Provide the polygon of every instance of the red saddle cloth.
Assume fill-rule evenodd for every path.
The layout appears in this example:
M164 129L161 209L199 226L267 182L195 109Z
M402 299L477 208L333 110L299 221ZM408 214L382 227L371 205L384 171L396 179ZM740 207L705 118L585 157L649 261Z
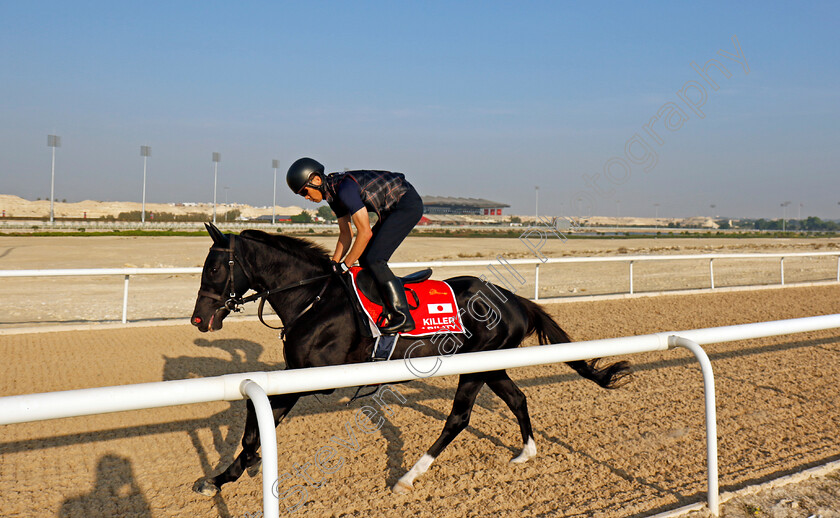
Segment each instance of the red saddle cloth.
M407 298L410 306L415 306L415 299L411 292L415 294L419 303L418 308L409 310L416 324L415 330L405 333L399 333L403 336L422 336L441 333L464 333L463 327L456 299L450 286L445 281L431 280L426 280L418 283L412 283L405 286ZM365 312L372 322L376 323L383 311L383 307L371 301L361 292L356 281L357 274L361 271L361 267L351 267L350 271L353 277L354 290Z

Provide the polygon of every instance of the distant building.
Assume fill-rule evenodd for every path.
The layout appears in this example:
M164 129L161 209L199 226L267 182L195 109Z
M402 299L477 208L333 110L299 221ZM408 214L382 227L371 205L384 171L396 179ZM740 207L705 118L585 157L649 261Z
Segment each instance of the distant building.
M480 215L501 216L503 208L509 207L509 205L483 199L456 197L448 197L426 196L423 197L424 213L434 215L438 214L457 215Z
M291 222L292 215L274 215L275 222ZM273 216L269 215L264 215L251 219L257 221L266 221L271 222Z

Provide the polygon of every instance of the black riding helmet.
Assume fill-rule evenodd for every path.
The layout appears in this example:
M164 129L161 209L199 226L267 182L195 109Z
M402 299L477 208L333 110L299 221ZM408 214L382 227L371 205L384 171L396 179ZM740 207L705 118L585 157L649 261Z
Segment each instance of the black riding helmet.
M324 184L317 186L309 182L313 174L319 174L323 178L325 169L323 165L311 158L304 157L297 160L291 165L287 173L286 181L289 187L294 193L301 194L305 187L310 187L323 192Z

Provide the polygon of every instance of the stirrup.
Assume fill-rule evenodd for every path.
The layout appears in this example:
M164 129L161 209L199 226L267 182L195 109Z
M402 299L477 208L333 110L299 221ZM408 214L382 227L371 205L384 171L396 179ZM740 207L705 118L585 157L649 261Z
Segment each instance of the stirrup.
M402 313L395 313L389 317L387 325L381 326L377 324L381 333L385 335L404 333L410 332L416 328L416 326L410 314L406 315ZM398 316L404 316L403 321L397 325L392 324L393 317L397 317Z

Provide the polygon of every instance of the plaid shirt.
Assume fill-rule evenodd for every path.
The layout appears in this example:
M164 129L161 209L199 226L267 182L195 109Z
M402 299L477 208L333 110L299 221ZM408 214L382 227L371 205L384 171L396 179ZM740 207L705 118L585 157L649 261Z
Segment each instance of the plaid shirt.
M333 173L326 176L325 187L325 200L331 204L338 202L337 193L338 184L346 178L350 178L359 184L363 203L368 210L377 213L381 218L383 214L390 213L401 198L409 189L413 188L402 173L383 171L361 170L339 173Z

